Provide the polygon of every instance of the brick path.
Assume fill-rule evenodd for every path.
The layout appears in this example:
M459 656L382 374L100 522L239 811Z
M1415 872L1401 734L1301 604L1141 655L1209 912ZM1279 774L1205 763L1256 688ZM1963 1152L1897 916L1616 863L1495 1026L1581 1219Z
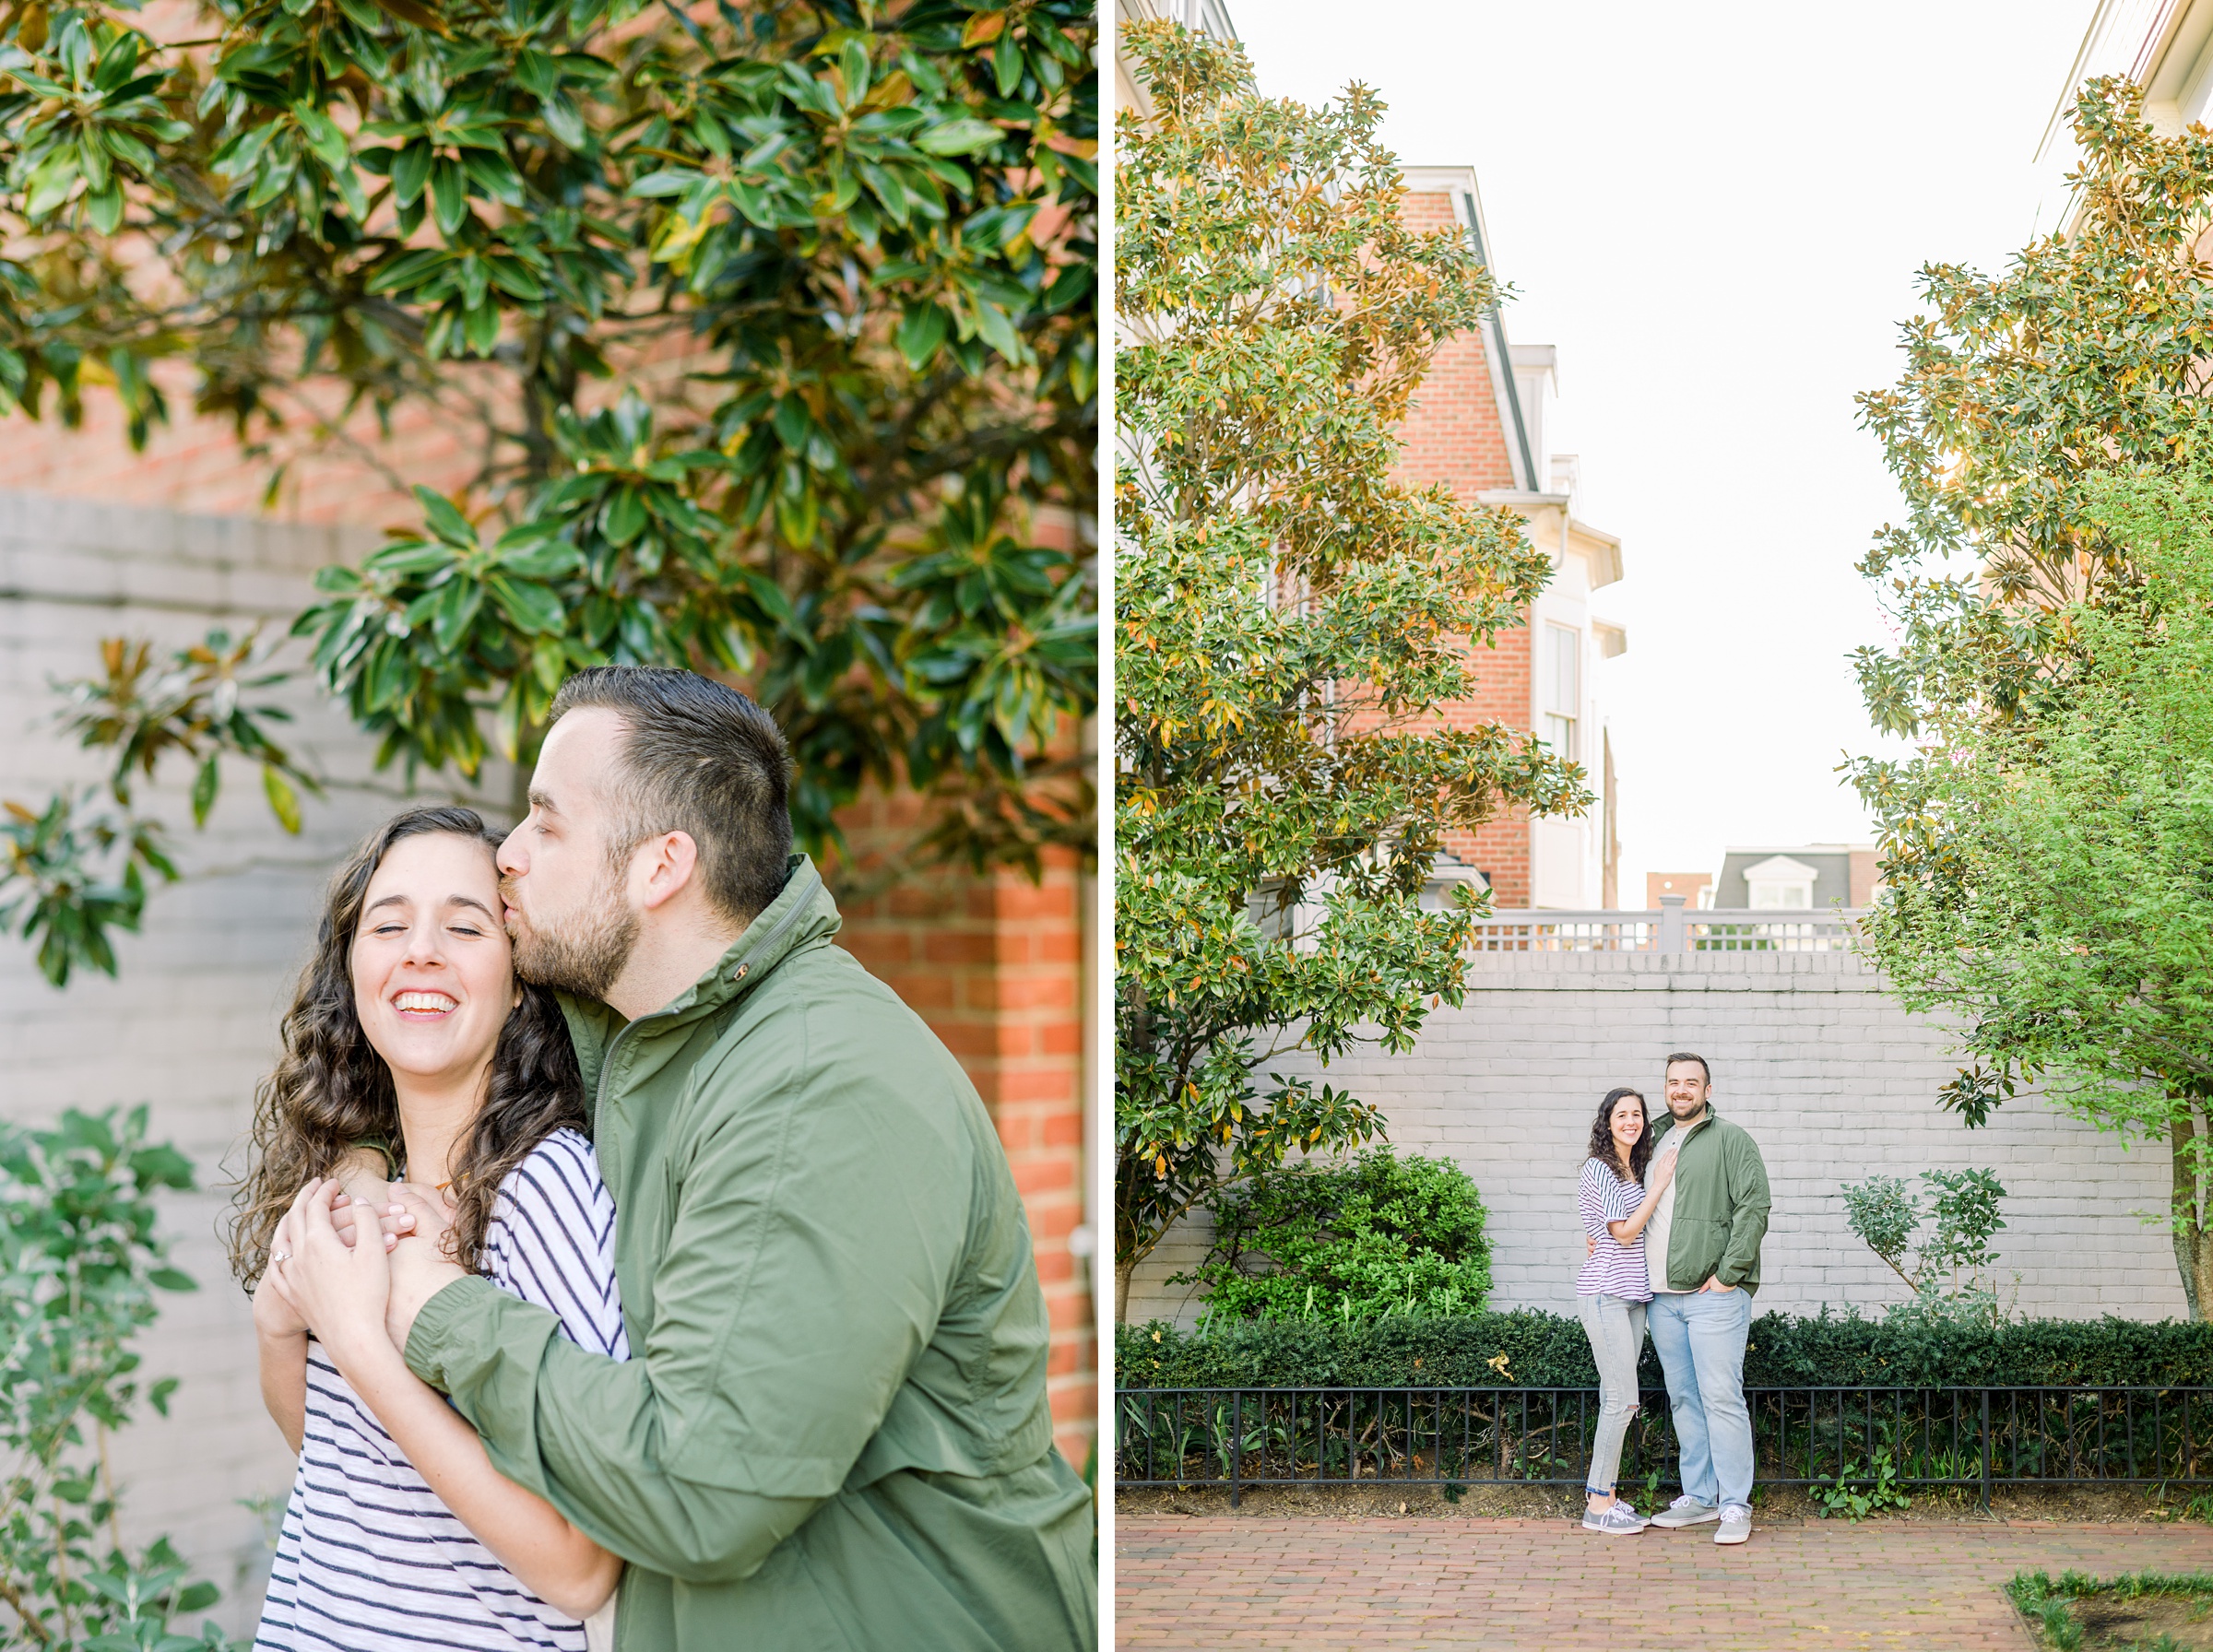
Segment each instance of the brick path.
M1988 1522L1776 1523L1735 1551L1716 1548L1710 1527L1619 1539L1587 1535L1567 1521L1190 1517L1127 1514L1118 1516L1116 1641L1125 1647L1332 1649L1372 1646L1524 1649L1604 1647L1618 1652L1682 1647L1706 1652L1796 1652L1802 1648L1911 1648L1914 1652L2028 1651L2032 1645L2000 1590L2023 1567L2106 1575L2143 1569L2213 1570L2213 1530L2202 1526Z

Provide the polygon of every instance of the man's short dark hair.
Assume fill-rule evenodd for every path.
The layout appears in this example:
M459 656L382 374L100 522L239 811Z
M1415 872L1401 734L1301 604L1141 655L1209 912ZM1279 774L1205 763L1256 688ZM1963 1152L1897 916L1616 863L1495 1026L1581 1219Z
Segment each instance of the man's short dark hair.
M786 880L792 837L788 806L789 761L786 743L773 718L745 694L687 670L602 666L574 674L563 684L550 710L550 724L572 711L593 707L613 711L625 726L619 773L609 798L617 815L612 852L621 859L652 835L680 830L693 838L708 900L722 914L740 924L749 923L779 895Z
M1698 1055L1687 1052L1677 1052L1668 1056L1663 1064L1663 1074L1675 1064L1685 1062L1695 1062L1700 1066L1704 1082L1710 1086L1710 1068L1705 1058Z

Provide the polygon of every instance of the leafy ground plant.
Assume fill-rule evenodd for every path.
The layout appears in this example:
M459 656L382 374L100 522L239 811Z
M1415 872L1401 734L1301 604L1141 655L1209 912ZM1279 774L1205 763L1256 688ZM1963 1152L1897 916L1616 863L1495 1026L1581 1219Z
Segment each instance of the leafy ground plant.
M1808 1488L1822 1517L1841 1516L1854 1523L1884 1509L1910 1507L1912 1500L1899 1488L1897 1459L1886 1449L1865 1466L1856 1461L1846 1463L1837 1476Z
M52 1130L0 1127L0 1440L8 1462L0 1494L0 1640L56 1652L188 1652L232 1646L212 1622L192 1635L175 1622L215 1602L215 1586L188 1580L187 1569L164 1539L133 1553L122 1542L110 1440L145 1400L165 1415L174 1378L143 1384L132 1342L157 1316L155 1292L193 1290L191 1278L166 1265L166 1243L156 1233L156 1194L192 1188L191 1166L172 1147L147 1141L147 1108L126 1114L66 1112Z
M2213 1575L2139 1573L2100 1580L2071 1570L2055 1580L2041 1570L2017 1574L2007 1586L2008 1595L2042 1646L2060 1652L2198 1652L2213 1646Z

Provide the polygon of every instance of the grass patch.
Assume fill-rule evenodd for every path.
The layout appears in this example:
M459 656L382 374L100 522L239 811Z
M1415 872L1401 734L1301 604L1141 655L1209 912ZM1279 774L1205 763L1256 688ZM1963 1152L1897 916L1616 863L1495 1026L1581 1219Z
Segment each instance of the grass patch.
M2041 1570L2017 1574L2007 1586L2008 1594L2042 1646L2053 1652L2213 1652L2213 1575L2140 1573L2100 1580L2072 1570L2055 1579Z

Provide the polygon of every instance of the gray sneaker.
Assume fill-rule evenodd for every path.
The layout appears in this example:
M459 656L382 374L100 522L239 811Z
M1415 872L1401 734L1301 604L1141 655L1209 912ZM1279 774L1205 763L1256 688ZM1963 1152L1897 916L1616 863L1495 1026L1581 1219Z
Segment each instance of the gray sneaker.
M1752 1511L1748 1505L1734 1504L1721 1509L1719 1528L1714 1540L1718 1544L1741 1544L1747 1540L1752 1529Z
M1680 1528L1714 1521L1722 1517L1719 1508L1686 1494L1675 1499L1668 1507L1652 1517L1652 1524L1664 1528Z
M1633 1535L1641 1531L1649 1522L1626 1503L1618 1500L1601 1512L1592 1512L1587 1506L1582 1520L1582 1529L1611 1535Z

